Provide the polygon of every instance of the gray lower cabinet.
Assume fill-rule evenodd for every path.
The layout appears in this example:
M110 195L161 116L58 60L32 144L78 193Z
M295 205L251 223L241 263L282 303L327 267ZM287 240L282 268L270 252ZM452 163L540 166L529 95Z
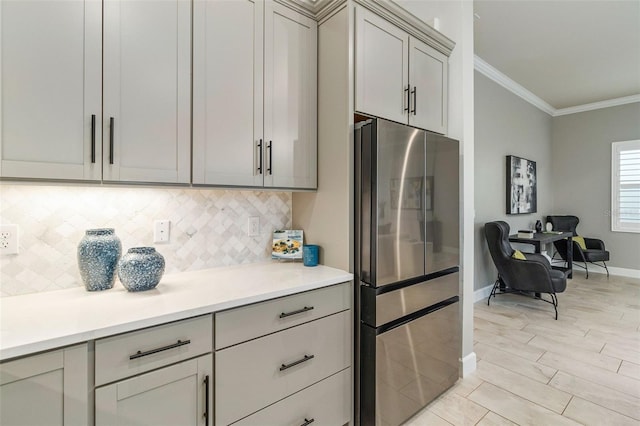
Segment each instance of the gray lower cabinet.
M95 344L95 385L95 426L154 425L211 426L213 422L213 402L212 315L209 314L97 340Z
M87 343L39 354L0 364L0 425L24 425L90 425L88 400L89 390Z
M98 388L95 393L96 426L129 425L212 425L211 383L213 378L212 371L212 354L200 357Z
M344 391L350 389L351 381L351 369L348 368L292 395L237 422L233 426L252 426L259 425L263 426L298 425L309 424L331 426L339 425L347 423L351 413L350 399Z
M292 424L308 424L313 419L314 424L339 425L349 423L351 416L351 395L352 317L349 282L339 285L281 298L216 314L216 343L232 344L224 347L217 346L215 354L215 372L216 425L243 424L247 425ZM262 334L254 336L248 330L241 332L242 326L253 322ZM237 320L238 311L244 317L242 321ZM242 335L246 340L239 342L235 339Z
M70 347L0 363L0 425L89 425L102 426L153 425L180 426L245 425L344 425L352 422L352 285L348 282L275 299L107 337Z

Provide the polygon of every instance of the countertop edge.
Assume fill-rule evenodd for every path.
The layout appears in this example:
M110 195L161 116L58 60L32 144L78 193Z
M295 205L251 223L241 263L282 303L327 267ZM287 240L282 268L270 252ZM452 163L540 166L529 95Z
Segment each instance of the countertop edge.
M7 347L0 346L0 362L8 362L14 359L47 351L59 349L88 341L181 320L202 315L212 314L229 309L303 292L348 282L353 280L353 274L330 267L332 276L297 284L289 287L272 290L268 289L263 292L249 292L245 295L224 300L211 304L207 303L182 310L162 313L142 318L97 328L82 330L76 332Z

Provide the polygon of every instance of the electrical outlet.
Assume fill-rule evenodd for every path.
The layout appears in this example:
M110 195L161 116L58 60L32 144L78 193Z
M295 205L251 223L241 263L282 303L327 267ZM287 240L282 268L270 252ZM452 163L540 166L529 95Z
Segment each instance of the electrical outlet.
M154 223L154 234L153 243L168 243L170 240L170 224L171 224L170 220L156 220Z
M251 237L259 235L260 229L259 217L249 217L248 220L248 226L247 235Z
M18 254L18 225L12 224L7 225L0 225L0 254Z

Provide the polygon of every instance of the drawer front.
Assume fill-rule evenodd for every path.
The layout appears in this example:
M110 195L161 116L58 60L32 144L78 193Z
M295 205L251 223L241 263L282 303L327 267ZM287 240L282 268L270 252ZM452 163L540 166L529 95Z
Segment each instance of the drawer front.
M212 352L212 315L206 315L116 336L97 340L95 344L95 384L98 386L200 355Z
M348 368L276 403L260 411L237 422L233 426L253 426L257 425L266 426L299 426L312 422L314 426L331 426L344 425L350 421L351 411L351 369Z
M216 389L216 425L226 425L236 421L348 367L351 361L352 311L345 311L311 322L219 351L215 353Z
M288 328L351 308L351 286L349 282L337 285L323 288L276 299L221 312L215 314L215 346L217 350L258 337Z

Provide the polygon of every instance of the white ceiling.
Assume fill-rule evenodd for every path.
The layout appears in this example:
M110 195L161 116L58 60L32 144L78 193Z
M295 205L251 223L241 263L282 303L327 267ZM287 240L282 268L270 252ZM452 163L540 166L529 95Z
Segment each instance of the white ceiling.
M640 94L640 0L610 1L576 0L537 1L533 0L474 0L474 10L476 15L474 31L475 54L496 69L556 109L565 108Z

